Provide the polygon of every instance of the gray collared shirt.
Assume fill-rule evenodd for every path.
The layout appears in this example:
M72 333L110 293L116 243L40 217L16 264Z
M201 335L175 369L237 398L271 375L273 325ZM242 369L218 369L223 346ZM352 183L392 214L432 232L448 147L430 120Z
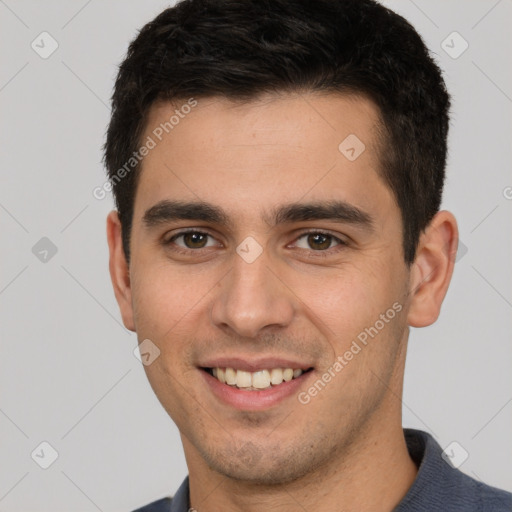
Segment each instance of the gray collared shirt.
M405 496L393 512L512 512L512 493L507 492L484 484L468 476L452 466L442 458L442 449L430 434L415 429L404 429L405 438L410 455L419 469L416 479ZM173 498L164 498L132 512L188 512L190 508L189 495L189 482L187 477L182 484Z

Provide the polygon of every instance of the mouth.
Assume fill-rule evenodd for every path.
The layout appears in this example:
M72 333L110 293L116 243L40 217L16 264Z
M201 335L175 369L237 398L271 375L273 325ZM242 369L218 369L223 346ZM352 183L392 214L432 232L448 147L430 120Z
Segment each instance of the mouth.
M236 389L247 391L260 391L269 390L280 386L288 382L298 379L303 375L313 370L313 368L302 369L300 368L277 368L261 369L253 372L229 367L205 367L200 368L221 383Z

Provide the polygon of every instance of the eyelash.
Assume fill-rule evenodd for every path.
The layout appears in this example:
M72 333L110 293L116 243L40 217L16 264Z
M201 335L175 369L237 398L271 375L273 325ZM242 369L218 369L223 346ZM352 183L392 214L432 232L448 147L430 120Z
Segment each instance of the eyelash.
M332 254L331 250L337 248L340 250L349 245L347 242L327 231L312 229L311 230L305 231L301 233L296 237L295 242L296 242L305 236L312 234L319 234L331 238L331 240L337 242L337 245L328 249L323 250L303 249L299 249L302 251L308 251L308 256L316 258L318 257L323 258L327 257ZM189 229L178 232L163 242L165 246L171 246L176 239L189 233L194 233L209 236L207 237L215 238L211 234L205 231L201 231L196 229ZM193 252L198 252L206 248L189 249L174 245L172 250L180 254L189 255ZM311 252L316 255L311 256Z

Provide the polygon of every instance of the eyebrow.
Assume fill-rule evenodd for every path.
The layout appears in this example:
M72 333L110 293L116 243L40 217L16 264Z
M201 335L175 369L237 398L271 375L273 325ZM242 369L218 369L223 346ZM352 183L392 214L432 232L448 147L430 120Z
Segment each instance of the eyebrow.
M263 215L263 220L270 228L281 224L317 220L329 220L347 223L359 226L370 231L374 228L375 222L372 216L359 208L344 201L331 200L327 201L303 203L292 203L273 208L270 212ZM143 217L143 223L148 229L171 221L182 220L199 221L226 226L232 230L234 223L221 207L204 202L187 202L171 200L163 200L146 210Z

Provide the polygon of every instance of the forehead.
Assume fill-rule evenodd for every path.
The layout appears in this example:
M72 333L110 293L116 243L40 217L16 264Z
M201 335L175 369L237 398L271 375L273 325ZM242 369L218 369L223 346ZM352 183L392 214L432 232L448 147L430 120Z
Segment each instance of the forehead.
M371 203L379 202L384 194L389 200L389 191L380 178L379 167L379 113L377 107L365 97L328 94L284 94L263 96L253 101L234 101L216 97L157 103L149 111L142 141L154 140L154 148L143 158L137 196L144 207L165 199L184 198L222 205L226 211L242 204L263 211L285 203L295 203L302 198L312 201L329 199L348 201L365 209Z
M281 93L263 95L251 100L235 100L218 97L194 98L185 98L171 102L161 101L154 103L148 112L145 129L145 135L155 135L160 143L162 138L168 143L180 136L179 144L191 145L195 147L201 142L232 149L240 142L247 148L247 136L252 137L254 146L264 144L277 147L281 142L289 146L326 149L328 145L338 150L338 144L348 135L355 135L364 140L365 146L374 146L378 143L379 109L369 98L359 95L316 93Z

